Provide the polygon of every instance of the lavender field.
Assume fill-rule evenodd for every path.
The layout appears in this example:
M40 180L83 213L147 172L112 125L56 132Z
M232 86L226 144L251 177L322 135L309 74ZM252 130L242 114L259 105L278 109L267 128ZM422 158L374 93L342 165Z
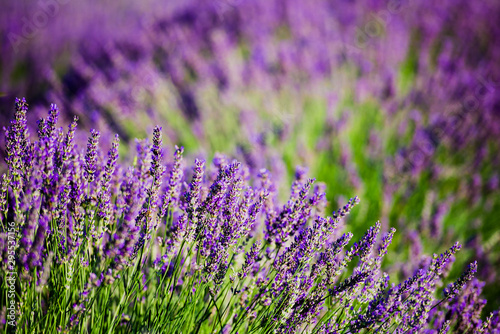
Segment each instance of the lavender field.
M0 333L456 333L500 333L500 2L496 0L471 1L375 0L229 0L137 1L7 0L0 2L0 236Z

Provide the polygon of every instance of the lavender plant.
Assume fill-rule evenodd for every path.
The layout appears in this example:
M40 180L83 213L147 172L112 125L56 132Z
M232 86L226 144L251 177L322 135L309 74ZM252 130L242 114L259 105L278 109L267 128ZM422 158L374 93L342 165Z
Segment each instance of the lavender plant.
M342 222L360 201L356 196L331 215L325 216L326 199L323 186L312 187L316 180L307 178L304 169L298 169L287 203L280 204L277 190L266 170L255 173L241 163L219 155L210 166L197 159L192 170L183 166L183 148L176 148L172 162L165 165L161 127L154 128L152 142L138 142L136 156L127 160L118 156L119 138L115 137L106 156L100 149L100 132L91 130L86 148L75 142L76 118L66 132L57 126L59 110L52 104L48 118L39 120L38 139L31 138L27 126L27 102L17 99L14 118L6 130L6 173L2 176L0 210L1 217L0 246L2 272L15 272L14 284L5 274L0 279L3 291L14 290L14 294L1 294L0 327L3 332L14 330L20 333L125 333L132 332L175 333L320 333L392 332L401 333L467 332L496 333L500 328L498 310L483 320L481 312L485 302L480 296L482 283L474 279L478 263L471 263L460 277L442 290L455 255L461 246L457 243L440 255L422 259L411 275L398 284L390 279L384 260L395 234L393 227L383 233L381 223L377 222L361 237L343 231Z

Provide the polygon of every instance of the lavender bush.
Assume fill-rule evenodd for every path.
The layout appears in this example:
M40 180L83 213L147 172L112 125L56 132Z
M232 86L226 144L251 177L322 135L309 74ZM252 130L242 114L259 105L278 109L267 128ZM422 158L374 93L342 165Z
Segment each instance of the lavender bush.
M354 333L358 332L435 333L498 333L500 326L498 310L483 319L480 313L486 302L481 296L482 283L473 278L478 268L475 261L454 282L447 279L455 255L462 246L457 243L440 255L422 258L411 274L399 284L390 278L384 261L396 231L392 228L383 233L381 223L377 222L361 237L345 231L342 222L360 200L356 196L331 215L325 215L326 199L324 186L307 177L304 169L297 169L288 200L280 206L276 184L267 170L252 171L245 165L218 154L210 166L197 158L192 169L184 167L183 148L176 147L172 160L165 164L161 127L154 127L152 141L137 141L137 154L127 159L119 157L119 136L113 138L108 153L102 152L100 132L91 130L86 147L75 140L77 118L66 131L58 126L59 109L53 104L47 117L38 121L37 140L30 136L27 126L27 102L16 99L15 118L6 130L6 172L2 177L0 204L1 218L0 246L2 271L10 274L1 276L1 288L15 293L1 295L1 327L4 332L14 329L21 333L143 332L164 333Z
M330 215L357 193L364 203L349 215L349 230L359 236L378 218L384 233L396 226L392 250L384 263L394 282L403 281L412 276L424 254L441 253L444 247L462 239L465 248L448 275L454 281L469 262L478 261L477 277L486 282L483 295L488 297L485 314L500 307L500 256L498 218L500 211L499 166L499 59L500 4L497 0L428 2L420 0L395 1L291 0L207 0L123 2L119 4L101 0L89 4L56 0L42 0L34 2L6 1L0 12L0 110L0 124L6 127L13 114L11 105L15 95L30 97L29 132L37 132L36 118L44 117L50 101L62 107L59 123L66 127L78 116L79 129L100 129L99 135L91 134L103 153L89 165L89 179L98 178L98 164L106 160L106 154L113 146L114 133L119 133L119 156L133 156L134 137L143 138L153 131L153 124L160 125L167 144L166 157L175 154L168 149L176 144L185 148L184 159L191 162L195 156L211 161L217 151L226 152L247 166L251 184L260 180L260 168L268 168L279 202L287 201L288 185L296 179L296 165L309 165L312 175L329 187L324 215ZM107 195L103 193L99 199L99 219L107 219ZM86 143L88 132L75 131L74 142ZM6 143L0 137L0 156L6 156ZM138 156L148 151L148 146L140 145ZM159 193L160 203L169 203L163 193ZM0 164L0 174L7 171L7 164ZM168 204L157 208L164 216ZM103 182L100 188L109 188L112 181ZM43 14L50 18L44 24Z

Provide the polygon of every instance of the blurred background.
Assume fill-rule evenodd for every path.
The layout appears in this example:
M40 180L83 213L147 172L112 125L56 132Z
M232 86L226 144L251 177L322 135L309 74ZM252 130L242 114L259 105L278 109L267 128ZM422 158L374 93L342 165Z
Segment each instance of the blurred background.
M499 188L500 156L500 0L471 1L377 0L220 0L146 1L0 0L0 126L7 126L13 114L15 97L26 97L30 107L28 119L35 135L37 119L46 115L51 102L59 105L65 125L78 115L82 149L89 129L96 128L104 133L103 142L110 142L114 133L120 134L122 156L135 147L134 138L147 138L156 124L162 125L169 158L175 144L184 146L188 161L201 156L211 160L218 151L247 163L254 174L267 167L285 199L298 165L309 169L308 175L326 184L330 213L356 194L362 201L349 218L346 228L358 236L379 219L385 231L392 227L399 229L386 260L386 268L400 276L408 276L427 255L443 251L458 240L465 246L456 260L451 277L459 275L468 261L479 260L479 278L486 282L487 311L498 308L500 292L500 192ZM0 155L4 156L4 137L0 137Z

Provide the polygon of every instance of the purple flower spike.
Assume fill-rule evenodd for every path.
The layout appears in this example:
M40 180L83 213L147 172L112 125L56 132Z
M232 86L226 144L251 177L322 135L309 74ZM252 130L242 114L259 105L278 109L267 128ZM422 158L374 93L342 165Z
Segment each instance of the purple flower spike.
M182 163L182 155L184 150L183 147L180 148L176 146L176 148L174 155L174 164L170 173L169 182L166 190L162 198L162 205L160 210L158 214L159 218L164 217L167 213L167 209L172 206L174 206L178 203L182 176L183 176Z
M146 191L147 198L142 207L137 218L137 225L143 229L141 237L135 247L135 252L141 247L146 237L150 238L152 230L156 229L157 224L153 222L153 214L157 208L159 191L161 186L163 176L165 169L162 164L163 152L161 127L155 126L153 133L153 144L151 148L152 162L151 161L150 174L154 177L150 186Z
M88 140L87 149L85 157L85 164L84 168L85 172L85 177L88 182L89 183L93 182L95 178L95 174L97 169L97 148L99 141L100 134L98 130L93 129L89 132L91 134Z
M8 187L10 181L6 174L3 174L0 186L0 210L3 211L5 210L7 202Z
M433 277L441 275L445 266L446 266L451 259L453 255L461 249L461 245L457 242L451 248L444 253L438 256L434 254L434 258L431 263L429 270L430 274L431 273L435 275Z
M369 255L376 240L376 238L380 230L381 226L380 222L376 222L375 226L370 227L363 237L359 242L354 244L350 251L348 252L349 256L356 255L363 259L365 259Z
M49 115L46 121L46 123L45 134L44 132L45 137L51 137L53 136L56 129L56 125L59 117L59 110L56 104L51 104L50 110L49 111Z
M348 293L349 291L353 289L367 278L370 274L369 272L363 272L349 277L337 286L330 291L330 295L335 297L339 297L340 294L344 292Z
M245 258L245 262L242 267L241 272L238 273L238 277L241 279L246 277L251 268L258 258L259 253L261 246L261 242L257 240L252 246L249 252L247 252Z
M151 148L152 158L152 162L150 170L151 174L155 180L159 180L163 175L164 171L164 167L162 165L163 154L162 141L162 132L161 134L162 127L156 126L153 131L153 145Z
M74 138L75 132L77 125L78 118L79 117L75 116L73 121L69 126L67 134L64 140L63 146L63 150L61 159L60 163L61 165L67 163L70 159L73 154L74 154L73 149L74 151Z
M450 320L446 320L448 321L445 321L439 330L438 334L444 334L448 333L450 326Z
M192 224L192 226L196 226L198 222L198 210L201 204L201 188L203 179L205 162L202 160L196 159L195 162L193 179L192 179L189 193L187 195L187 206L186 210L188 217Z
M474 275L477 271L477 260L469 265L466 271L453 283L448 286L444 291L444 297L447 298L452 298L458 294L459 293L460 293L466 283L470 281L474 276Z
M99 216L104 219L106 225L110 222L112 214L111 203L111 195L110 182L115 170L118 157L118 151L119 139L118 135L115 135L115 138L112 144L112 146L108 153L108 159L107 163L105 167L104 174L101 180L101 189L98 198L99 211L98 212Z
M360 201L358 197L356 195L353 199L352 197L345 206L333 213L333 218L336 219L346 216L354 206L358 204Z
M15 119L11 121L10 126L5 130L6 134L6 153L5 160L8 166L10 174L12 179L11 183L14 191L20 190L22 186L21 179L24 173L26 173L26 168L24 159L26 150L30 144L29 139L26 114L28 109L28 104L24 98L21 100L16 98L15 107Z

